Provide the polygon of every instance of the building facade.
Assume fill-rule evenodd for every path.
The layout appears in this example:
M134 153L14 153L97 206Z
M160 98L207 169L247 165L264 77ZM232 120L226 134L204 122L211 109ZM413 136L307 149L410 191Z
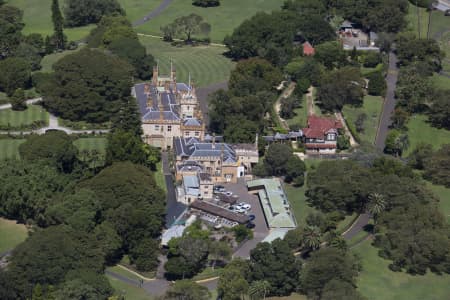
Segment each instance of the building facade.
M338 120L333 118L329 118L314 116L309 116L307 122L307 128L303 128L303 139L307 154L308 153L315 153L332 154L336 152L337 144L338 130L342 128L342 123Z

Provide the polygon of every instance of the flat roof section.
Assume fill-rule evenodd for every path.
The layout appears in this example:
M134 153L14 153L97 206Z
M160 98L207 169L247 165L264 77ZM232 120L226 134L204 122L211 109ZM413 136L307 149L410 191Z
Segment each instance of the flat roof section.
M280 180L276 178L270 179L260 179L249 181L247 183L248 190L256 192L258 195L269 228L294 228L297 226L295 218L291 211L290 206L281 184Z

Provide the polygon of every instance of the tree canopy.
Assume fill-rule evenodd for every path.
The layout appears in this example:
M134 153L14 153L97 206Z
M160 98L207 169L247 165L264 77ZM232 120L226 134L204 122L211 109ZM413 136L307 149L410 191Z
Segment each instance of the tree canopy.
M125 11L121 7L117 0L67 0L64 11L65 17L65 22L66 26L71 27L76 27L99 22L102 16L109 15L119 14L124 15Z
M130 92L132 68L129 64L114 56L108 55L101 51L88 49L84 49L80 51L66 56L57 62L53 67L55 72L50 75L46 83L42 85L42 89L44 106L52 112L62 117L73 121L104 122L110 120L111 116L117 113L125 97L129 96Z
M42 160L46 160L49 164L54 166L62 172L70 173L74 169L77 159L78 149L73 144L72 138L64 132L60 131L49 131L43 135L33 135L28 138L25 143L21 144L19 148L19 152L22 159L30 161Z

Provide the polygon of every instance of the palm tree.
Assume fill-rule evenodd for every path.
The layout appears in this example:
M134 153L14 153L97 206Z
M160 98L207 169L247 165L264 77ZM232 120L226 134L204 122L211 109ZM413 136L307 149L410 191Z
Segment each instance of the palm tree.
M380 213L385 210L386 206L386 203L384 195L375 192L369 194L368 199L369 200L367 209L373 216L375 221Z
M315 226L309 226L304 229L303 243L306 247L307 248L311 250L314 250L320 247L321 241L321 232L319 228Z
M271 287L269 282L265 280L259 280L252 282L249 288L249 294L251 298L251 299L255 299L258 300L262 298L264 300L270 288Z

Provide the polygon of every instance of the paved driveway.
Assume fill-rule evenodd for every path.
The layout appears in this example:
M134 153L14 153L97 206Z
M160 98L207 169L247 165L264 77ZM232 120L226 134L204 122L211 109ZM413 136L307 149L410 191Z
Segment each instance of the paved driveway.
M383 151L385 146L385 142L391 122L391 117L395 108L396 102L395 96L395 92L398 75L397 59L396 55L392 52L390 52L389 57L389 64L388 73L386 77L387 88L385 102L384 100L383 108L375 144L379 150Z

